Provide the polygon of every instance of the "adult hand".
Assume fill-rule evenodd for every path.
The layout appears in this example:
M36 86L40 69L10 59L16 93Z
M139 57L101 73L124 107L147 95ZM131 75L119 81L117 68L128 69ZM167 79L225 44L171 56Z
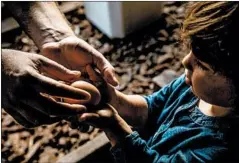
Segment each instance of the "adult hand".
M51 78L47 77L48 76L54 77L55 79L60 80L66 82L71 82L79 79L81 73L77 71L72 71L47 58L40 55L28 53L12 50L7 50L3 49L2 52L2 100L2 107L17 121L22 125L28 128L38 126L44 124L51 124L60 119L55 116L70 115L78 113L82 113L86 109L85 106L79 105L72 105L55 101L53 98L46 98L44 94L48 94L54 96L59 96L75 98L82 98L87 97L88 93L82 90L77 89L57 81Z
M114 76L114 69L111 64L107 61L105 57L95 49L83 40L76 37L69 24L64 16L60 11L57 6L55 2L43 2L34 1L30 2L3 2L7 6L26 32L33 40L39 49L41 50L42 54L59 63L70 69L84 71L86 65L90 64L94 66L100 70L106 81L114 86L118 85L117 79Z
M83 40L78 38L75 36L68 36L70 37L63 38L61 41L57 42L51 42L45 43L42 47L42 54L47 57L61 64L70 69L79 70L82 72L86 72L86 66L89 65L95 66L98 70L99 69L103 76L106 81L114 86L118 86L118 82L114 74L114 69L112 66L106 59L103 55Z

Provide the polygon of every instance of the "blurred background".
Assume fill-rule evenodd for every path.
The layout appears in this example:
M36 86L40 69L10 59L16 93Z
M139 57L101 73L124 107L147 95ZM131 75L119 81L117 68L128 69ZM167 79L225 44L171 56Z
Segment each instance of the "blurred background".
M188 53L180 43L180 29L183 20L186 2L170 2L58 2L60 9L65 15L76 35L86 41L105 56L115 68L117 76L120 82L120 91L129 94L134 94L147 95L151 94L184 72L181 60ZM6 113L3 108L1 113L2 131L1 145L2 155L1 162L37 162L41 163L52 162L78 162L87 163L91 162L98 163L102 162L107 163L113 161L109 152L110 145L107 139L100 129L94 127L91 131L84 133L70 128L66 121L62 121L48 126L41 126L34 129L26 129L16 123L11 116ZM8 10L1 4L2 18L1 22L2 26L1 32L2 36L1 44L2 48L7 48L20 50L33 53L39 53L38 49L33 42L22 30L13 18Z

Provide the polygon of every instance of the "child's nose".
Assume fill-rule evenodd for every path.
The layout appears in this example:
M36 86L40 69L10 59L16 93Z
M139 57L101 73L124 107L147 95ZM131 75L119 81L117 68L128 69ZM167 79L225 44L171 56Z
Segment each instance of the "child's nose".
M192 70L191 57L191 52L185 56L182 61L183 66L187 69Z

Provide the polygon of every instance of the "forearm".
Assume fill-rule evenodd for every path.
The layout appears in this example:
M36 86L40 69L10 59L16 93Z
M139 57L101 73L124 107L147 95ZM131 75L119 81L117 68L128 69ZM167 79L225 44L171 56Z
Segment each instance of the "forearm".
M138 95L126 95L119 91L115 90L116 98L115 98L111 100L111 104L118 112L121 117L127 121L127 123L128 123L134 127L143 127L147 119L148 113L148 106L146 101L142 96Z
M59 41L66 37L74 35L73 31L72 30L68 24L66 19L65 18L61 13L58 8L55 2L40 2L36 1L38 2L5 2L6 5L12 13L19 23L24 29L29 36L31 37L38 47L40 50L45 43L46 43Z
M143 128L146 122L148 114L148 108L146 100L141 96L137 95L127 95L123 93L118 91L114 88L112 86L108 85L108 91L110 92L109 99L108 103L114 107L117 111L118 112L118 116L116 117L118 124L114 124L114 126L109 129L104 129L105 132L110 141L112 146L114 146L118 143L123 143L125 137L133 132L130 126L128 125L139 128Z

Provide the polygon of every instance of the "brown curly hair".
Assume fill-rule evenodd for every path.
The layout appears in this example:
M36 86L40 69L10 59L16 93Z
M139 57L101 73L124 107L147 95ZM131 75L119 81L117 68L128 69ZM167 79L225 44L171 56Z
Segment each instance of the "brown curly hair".
M224 75L232 84L232 89L235 89L237 96L234 102L234 106L239 106L239 52L239 2L227 2L229 1L215 2L210 1L208 2L194 2L189 4L186 12L185 17L181 31L181 38L184 44L189 45L189 46L193 53L198 59L203 61L209 64L215 72Z
M186 13L181 32L181 38L183 42L189 45L194 54L201 60L209 64L212 68L225 74L230 74L236 68L238 69L237 55L239 55L239 41L235 41L239 38L239 2L229 2L225 1L219 2L212 2L195 2L189 4Z

